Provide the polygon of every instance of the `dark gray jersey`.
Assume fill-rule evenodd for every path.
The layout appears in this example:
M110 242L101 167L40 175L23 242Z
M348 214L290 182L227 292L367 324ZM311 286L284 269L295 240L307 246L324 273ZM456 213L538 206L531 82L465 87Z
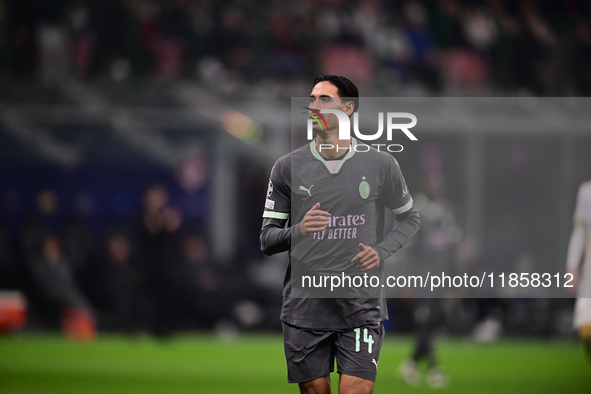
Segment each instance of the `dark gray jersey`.
M407 241L383 236L383 228L385 207L397 215L405 215L414 210L412 199L397 162L391 155L362 144L353 139L350 150L340 162L327 162L318 152L314 141L279 159L272 170L263 217L277 220L288 221L287 226L300 223L306 212L319 202L321 209L330 213L330 222L325 231L303 237L295 225L290 234L289 266L284 285L284 299L281 320L300 327L319 329L347 329L386 319L387 311L383 297L383 265L366 273L380 278L380 286L343 287L335 291L325 286L303 286L302 277L319 278L336 275L351 277L364 275L350 260L359 252L359 243L370 246L377 251L382 261ZM409 239L418 229L418 224L404 234Z

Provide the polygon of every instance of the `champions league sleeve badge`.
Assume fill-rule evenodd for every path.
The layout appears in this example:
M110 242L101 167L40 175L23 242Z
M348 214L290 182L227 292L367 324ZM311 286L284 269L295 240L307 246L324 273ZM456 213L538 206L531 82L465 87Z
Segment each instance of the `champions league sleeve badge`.
M268 189L267 188L267 193L266 197L268 198L272 195L273 191L273 184L271 180L269 180Z

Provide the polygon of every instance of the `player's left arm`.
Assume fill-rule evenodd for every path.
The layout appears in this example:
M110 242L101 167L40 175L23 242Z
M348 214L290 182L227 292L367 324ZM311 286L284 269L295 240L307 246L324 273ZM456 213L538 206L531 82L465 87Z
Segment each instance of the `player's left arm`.
M393 254L403 246L418 232L421 223L419 213L415 207L398 164L392 156L390 156L386 173L385 181L381 191L381 198L384 202L387 208L391 210L396 216L396 224L382 242L372 247L360 244L360 252L352 259L363 272L377 267L386 259Z

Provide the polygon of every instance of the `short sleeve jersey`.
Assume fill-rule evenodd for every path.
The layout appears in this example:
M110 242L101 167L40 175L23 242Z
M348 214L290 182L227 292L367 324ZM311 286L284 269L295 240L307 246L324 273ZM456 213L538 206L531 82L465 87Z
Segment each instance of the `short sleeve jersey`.
M288 225L300 223L306 214L316 203L320 203L320 209L329 212L329 224L324 231L315 233L292 245L289 252L289 264L284 284L281 320L296 326L322 330L349 329L387 319L387 311L383 294L383 265L365 273L370 276L377 276L381 283L376 286L346 287L340 288L335 292L326 282L316 288L310 281L308 287L302 286L302 276L320 280L328 276L352 277L364 275L351 260L360 250L359 243L374 247L383 239L385 208L396 214L401 214L411 209L413 202L398 164L393 156L352 139L351 147L338 166L330 165L318 152L314 141L277 160L271 173L263 217L288 220ZM383 261L387 256L380 256Z

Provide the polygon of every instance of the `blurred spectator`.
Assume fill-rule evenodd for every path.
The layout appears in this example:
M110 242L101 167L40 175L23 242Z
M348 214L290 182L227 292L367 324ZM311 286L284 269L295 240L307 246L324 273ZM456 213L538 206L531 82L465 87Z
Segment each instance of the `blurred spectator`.
M374 67L373 60L364 44L363 31L358 28L354 14L351 9L347 7L344 1L335 0L322 9L318 14L316 23L319 35L317 39L324 44L319 51L319 62L322 73L338 75L345 75L355 81L360 87L369 86L372 82Z
M6 26L7 24L7 13L6 6L4 0L0 0L0 26L1 30L0 35L0 54L4 54L0 58L6 56L7 48Z
M120 233L115 233L107 239L106 246L106 253L107 263L104 268L104 278L102 282L105 287L105 292L108 299L107 304L109 315L113 317L113 321L109 322L108 327L119 329L131 334L136 327L138 310L137 305L137 292L140 282L140 278L132 260L132 249L130 241L126 236Z
M435 43L429 23L426 9L420 2L415 1L406 3L404 9L404 13L406 25L406 33L411 50L411 55L409 65L410 75L410 82L415 83L419 83L430 88L434 88L438 85L437 76L437 72L435 66L436 57L435 48Z
M128 61L128 41L130 29L131 15L129 10L122 1L114 0L103 0L99 2L90 2L90 9L91 23L94 28L96 33L94 37L94 49L90 64L90 73L96 75L112 75L120 79L125 72L122 69Z
M577 5L561 6L559 2L535 3L529 0L514 4L506 0L488 0L484 2L441 0L435 3L416 0L401 2L328 0L320 2L298 1L267 2L256 0L216 3L210 0L121 0L58 2L44 2L36 8L14 0L4 0L5 19L11 22L5 29L5 66L10 75L32 76L38 74L48 81L60 80L70 72L78 76L111 76L115 81L142 75L168 80L193 75L193 67L203 83L219 89L221 84L229 90L235 90L237 85L270 78L279 82L295 81L325 72L349 75L361 84L382 84L381 75L394 74L394 81L435 91L447 89L477 93L493 84L496 89L519 88L531 94L548 95L555 92L554 79L568 79L567 68L557 67L568 60L569 52L557 50L568 45L567 39L553 31L570 23L575 11L577 20L588 18L589 8ZM575 63L575 90L586 91L584 67L588 49L585 24L576 28L572 59ZM67 53L71 42L72 56Z
M213 328L215 323L223 319L228 319L231 314L231 301L235 295L228 283L229 278L222 274L211 262L205 240L198 234L191 234L185 237L183 244L184 262L183 268L178 279L182 289L180 301L195 320L194 324L201 328Z
M57 216L59 205L59 200L57 194L52 190L42 190L35 195L36 211L25 220L21 228L19 236L22 257L29 266L43 254L42 245L48 233L57 231L61 224Z
M321 50L320 59L321 67L327 74L340 75L346 75L355 81L360 87L367 86L372 83L373 69L373 60L364 48L357 45L334 45Z
M64 79L69 71L69 43L65 29L59 23L47 23L38 27L36 32L39 51L39 71L41 79L44 83L51 83L58 82Z
M447 90L453 92L473 92L483 88L488 78L489 73L487 64L482 57L471 51L463 49L456 49L449 52L442 57L441 66L443 82Z
M16 289L20 284L17 270L14 264L14 259L9 235L5 228L0 225L0 289Z
M438 5L433 14L433 34L439 49L445 51L463 45L463 36L461 22L461 7L458 0L439 0Z
M13 2L7 2L5 7L6 15L3 19L12 23L6 27L7 46L6 47L10 52L7 57L9 64L9 70L12 75L19 76L32 76L36 70L37 60L36 53L35 30L40 23L41 15L42 11L40 7L30 7L22 2L11 1Z
M514 42L513 68L514 72L514 79L518 88L522 88L536 95L541 96L547 95L551 91L552 85L552 74L554 70L553 51L555 39L553 34L548 24L544 21L533 3L529 1L522 1L521 6L521 14L522 22L513 28Z
M37 285L37 289L45 305L62 312L65 308L73 308L82 309L92 313L93 309L90 303L80 290L75 281L66 258L64 257L60 240L56 235L49 234L43 238L42 245L42 255L34 261L31 270L34 279Z
M362 32L356 29L354 14L355 9L347 6L346 1L342 0L332 0L325 3L322 7L317 9L315 13L317 17L316 23L318 38L325 43L338 43L363 44L362 39Z
M187 58L190 67L195 66L197 61L206 54L207 49L207 41L212 32L214 25L213 7L211 1L194 1L189 5L187 15L190 15L190 28Z
M357 8L354 12L353 17L353 21L355 28L362 39L364 44L371 52L375 52L375 39L383 27L383 9L379 1L375 0L365 0L363 1L359 0L357 3Z
M187 42L190 30L189 15L182 8L186 8L187 2L182 0L177 0L173 2L141 1L137 10L143 44L148 53L149 63L154 65L154 72L157 77L163 79L168 79L172 77L178 77L183 70L183 61L185 57Z
M187 37L189 36L190 24L187 13L184 9L188 2L185 0L176 0L173 2L163 2L160 20L160 35L156 51L157 51L158 61L157 72L159 77L163 78L178 77L182 71L183 63L185 58L187 42Z
M308 39L303 33L313 27L309 25L302 27L299 22L280 11L275 11L270 19L269 26L271 42L271 53L274 71L278 78L288 78L302 74L302 67L309 70L310 66L305 59L305 53L314 50L308 46L312 45L313 41ZM304 23L312 23L311 20L304 19Z
M138 245L140 253L139 270L142 283L143 296L153 314L153 321L145 321L147 328L153 331L155 335L164 337L170 334L178 311L170 291L175 285L174 280L179 269L180 237L180 229L183 219L180 211L169 206L169 196L167 188L159 183L150 187L145 191L143 201L144 209L141 220L138 241Z
M575 94L583 96L591 96L591 29L588 24L578 23L575 29L575 41L573 65L573 79Z
M468 43L478 52L488 57L490 51L498 36L498 31L492 15L490 13L486 13L481 7L471 6L466 9L463 18L463 27Z
M221 13L218 25L215 27L209 40L209 52L222 62L225 68L235 76L243 78L247 76L248 69L251 61L251 53L248 44L249 33L246 28L246 22L243 15L238 8L230 8L220 10Z
M70 11L69 18L69 23L72 36L72 65L75 76L82 77L87 76L92 58L96 40L96 34L91 24L90 8L87 1L79 1L74 4Z
M96 248L94 238L86 224L79 218L73 217L68 220L63 231L63 244L65 253L69 259L72 271L79 282L87 283L92 280L92 273L93 269L96 264Z
M512 38L513 32L516 27L516 21L508 15L503 2L500 0L488 0L486 11L492 18L497 32L496 37L489 52L492 75L492 81L499 88L507 88L511 87L512 81L511 69L512 65L513 43Z

